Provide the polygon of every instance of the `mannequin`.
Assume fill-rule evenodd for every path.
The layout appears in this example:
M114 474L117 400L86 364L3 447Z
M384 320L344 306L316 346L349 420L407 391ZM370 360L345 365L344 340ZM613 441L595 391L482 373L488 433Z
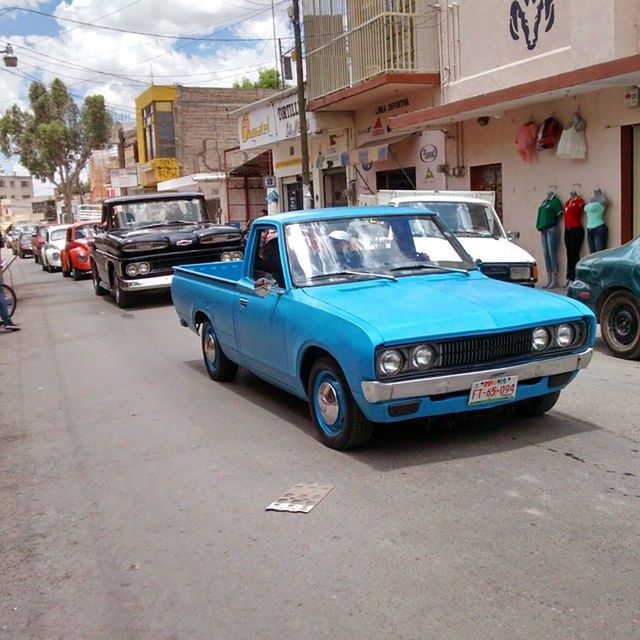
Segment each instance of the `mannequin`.
M608 200L604 193L599 188L594 190L594 195L585 206L584 210L587 215L587 240L590 253L602 250L606 248L608 237L608 228L604 220L604 215L608 204Z
M536 224L536 228L540 232L545 265L547 273L547 282L544 287L546 289L556 288L558 285L558 246L559 242L558 225L559 216L563 209L563 204L556 194L555 188L551 187L545 198L538 208L538 214Z
M578 194L576 190L571 190L569 198L565 204L563 212L564 216L564 242L566 250L567 264L566 278L567 280L565 286L569 286L575 278L575 268L580 256L580 251L585 235L582 223L582 216L586 202Z

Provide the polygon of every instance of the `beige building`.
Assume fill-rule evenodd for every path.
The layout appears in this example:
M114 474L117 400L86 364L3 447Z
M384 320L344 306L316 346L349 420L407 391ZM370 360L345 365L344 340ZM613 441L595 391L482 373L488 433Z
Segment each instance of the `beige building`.
M488 0L450 3L407 0L390 2L362 0L307 0L303 3L307 36L308 108L311 112L347 112L353 117L352 144L345 162L356 177L359 194L389 188L494 190L505 227L521 232L520 243L544 265L536 223L538 208L548 192L554 190L564 203L574 190L588 201L599 188L609 201L604 220L609 230L609 246L617 245L640 233L640 28L640 4L635 0L537 0ZM586 154L558 155L558 140L549 148L535 148L523 155L523 125L533 122L537 131L549 117L560 122L559 134L570 126L576 113L585 123ZM565 250L561 241L559 255L563 271Z
M0 228L5 229L13 223L20 222L30 222L31 212L31 202L33 198L33 181L30 175L26 176L11 174L0 174Z

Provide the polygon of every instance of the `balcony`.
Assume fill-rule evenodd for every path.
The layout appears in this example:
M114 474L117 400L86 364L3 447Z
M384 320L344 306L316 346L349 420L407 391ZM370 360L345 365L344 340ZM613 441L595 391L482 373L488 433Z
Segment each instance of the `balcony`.
M438 33L438 11L421 0L306 0L304 4L304 26L305 32L308 98L312 109L325 103L322 99L332 95L331 103L353 94L357 88L376 78L383 83L410 84L439 84Z

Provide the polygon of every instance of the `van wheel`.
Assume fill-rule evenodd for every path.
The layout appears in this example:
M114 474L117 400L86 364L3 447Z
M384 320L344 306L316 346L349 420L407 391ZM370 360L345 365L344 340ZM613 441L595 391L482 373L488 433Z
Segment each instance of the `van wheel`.
M208 374L214 380L223 382L233 380L237 374L239 366L229 359L222 350L211 324L208 320L203 323L201 330L201 338L202 352L205 366Z
M331 448L341 450L352 449L363 445L372 437L373 425L362 413L354 399L339 365L332 358L322 357L315 362L310 373L308 385L308 399L311 417L321 442Z

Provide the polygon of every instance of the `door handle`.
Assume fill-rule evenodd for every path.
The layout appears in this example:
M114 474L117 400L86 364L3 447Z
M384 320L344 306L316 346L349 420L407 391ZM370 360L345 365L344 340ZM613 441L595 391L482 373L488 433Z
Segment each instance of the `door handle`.
M248 305L248 298L239 298L239 304L240 308L246 308Z

